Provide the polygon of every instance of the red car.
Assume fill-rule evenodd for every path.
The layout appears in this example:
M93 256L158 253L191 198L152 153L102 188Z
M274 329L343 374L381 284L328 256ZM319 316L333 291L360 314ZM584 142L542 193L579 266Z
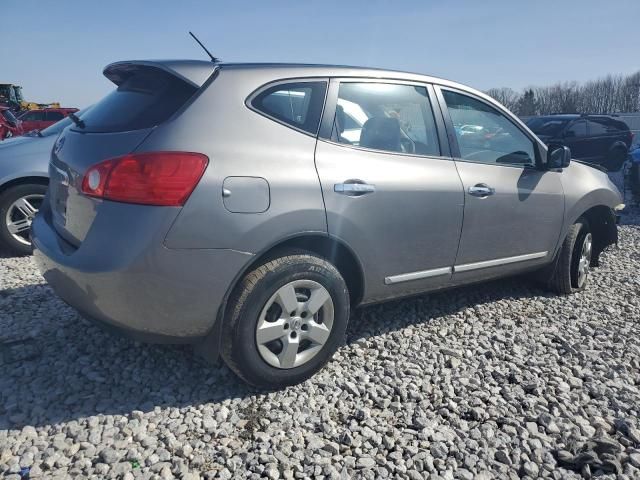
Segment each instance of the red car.
M32 110L25 112L19 117L23 124L23 129L25 133L34 130L42 130L71 114L79 110L76 108L43 108L45 109Z
M0 141L10 137L22 135L24 132L22 122L16 118L10 108L0 106Z

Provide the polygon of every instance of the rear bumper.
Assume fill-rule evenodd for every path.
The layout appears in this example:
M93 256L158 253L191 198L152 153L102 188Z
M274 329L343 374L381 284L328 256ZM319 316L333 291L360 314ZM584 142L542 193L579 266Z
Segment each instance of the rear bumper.
M134 214L122 216L116 220L106 212L100 213L80 247L76 249L62 239L53 226L46 202L32 226L35 261L45 279L60 297L84 316L140 340L156 343L195 343L211 331L227 291L242 268L253 256L232 250L214 249L187 250L169 249L164 246L162 240L175 215L161 208L146 209L144 219ZM101 222L100 217L113 220Z

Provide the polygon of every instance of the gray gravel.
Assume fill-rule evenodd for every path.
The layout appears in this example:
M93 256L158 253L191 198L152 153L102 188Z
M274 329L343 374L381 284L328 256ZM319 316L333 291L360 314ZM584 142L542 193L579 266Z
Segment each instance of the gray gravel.
M602 478L640 478L640 279L637 268L640 260L640 209L626 216L621 231L621 249L607 251L586 292L568 297L551 296L525 279L513 279L366 308L353 314L347 342L327 368L302 385L267 394L255 392L237 380L226 367L208 367L195 359L188 348L148 346L114 336L83 320L53 295L28 258L0 258L0 338L23 340L27 343L0 346L0 478L20 479L19 471L30 467L30 478L255 478L344 478L473 479L537 477L587 478L608 472Z

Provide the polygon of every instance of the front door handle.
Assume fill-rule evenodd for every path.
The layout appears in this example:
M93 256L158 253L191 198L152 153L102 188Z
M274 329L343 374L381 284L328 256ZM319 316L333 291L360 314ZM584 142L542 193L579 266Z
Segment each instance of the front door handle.
M481 183L468 188L468 193L473 196L480 197L484 198L485 197L495 194L495 189L483 183Z
M375 185L366 183L358 180L348 180L343 183L337 184L334 185L334 191L337 193L346 195L351 196L359 196L375 192Z

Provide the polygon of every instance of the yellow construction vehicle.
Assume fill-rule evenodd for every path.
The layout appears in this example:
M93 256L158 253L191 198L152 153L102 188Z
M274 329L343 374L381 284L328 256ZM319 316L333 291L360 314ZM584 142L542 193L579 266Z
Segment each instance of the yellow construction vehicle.
M60 103L56 102L45 104L25 101L21 86L13 84L0 84L0 106L5 106L10 108L16 112L22 112L28 110L32 110L46 108L60 108Z

